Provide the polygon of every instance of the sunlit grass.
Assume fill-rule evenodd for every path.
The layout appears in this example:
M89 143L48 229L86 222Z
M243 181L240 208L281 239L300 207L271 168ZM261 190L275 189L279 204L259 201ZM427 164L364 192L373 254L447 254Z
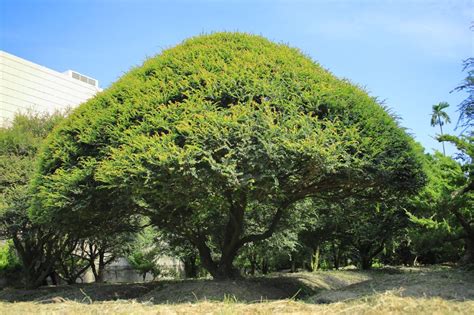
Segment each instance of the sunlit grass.
M474 314L474 301L450 301L439 298L418 298L400 297L391 293L385 293L365 299L361 299L348 302L341 302L330 304L312 304L291 300L284 300L271 302L251 303L241 303L229 298L222 302L212 302L206 301L194 303L151 305L150 303L139 303L135 301L121 301L86 304L75 302L66 302L47 304L41 304L29 302L13 303L0 303L0 314L7 314Z

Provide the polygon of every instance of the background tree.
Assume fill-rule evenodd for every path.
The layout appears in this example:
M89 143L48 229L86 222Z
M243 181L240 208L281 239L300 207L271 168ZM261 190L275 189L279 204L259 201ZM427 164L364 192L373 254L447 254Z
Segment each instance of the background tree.
M474 263L474 166L473 162L474 158L474 133L472 132L468 135L463 135L458 137L450 135L445 135L439 138L440 141L446 141L454 144L459 151L458 158L462 161L460 166L462 171L463 176L459 178L458 186L453 190L445 191L444 200L444 204L450 214L454 216L459 224L463 229L466 248L465 254L461 261L462 264L470 264Z
M174 235L159 233L158 239L160 239L162 248L161 252L166 255L177 258L182 262L184 270L184 278L197 278L201 273L201 269L199 258L199 254L193 244L188 241L187 239Z
M465 158L469 158L467 163L462 164L449 157L445 157L438 153L432 156L428 155L426 159L426 171L428 175L428 184L415 200L415 205L417 206L416 215L411 217L413 221L427 228L431 235L445 236L444 241L457 241L461 239L465 241L465 254L460 263L471 263L474 256L472 233L474 225L472 170L472 157L469 157L473 152L472 138L466 137L462 140L444 135L443 140L452 139L455 144L466 154Z
M91 266L89 262L85 258L83 253L80 248L81 240L75 239L70 239L68 243L58 257L55 264L54 271L61 279L65 280L67 284L72 284L76 283L78 279L82 279L82 277Z
M440 128L440 135L443 136L443 131L442 126L446 123L450 123L450 119L449 115L443 110L449 107L449 104L446 102L439 102L441 103L432 106L431 126L435 127L434 126L438 125ZM444 156L445 154L445 149L444 142L442 142L443 152Z
M301 219L296 218L291 222L283 222L280 226L270 238L261 241L246 244L242 249L236 261L236 266L242 269L252 276L258 273L263 274L284 269L288 269L292 272L296 271L298 266L303 267L304 263L299 256L299 246L298 234L303 226Z
M474 127L474 58L469 58L464 61L464 66L463 70L466 71L468 75L460 85L453 90L456 91L464 91L468 93L468 97L460 103L458 108L460 113L457 125L466 129Z
M202 265L215 278L225 279L239 276L232 263L245 244L261 241L272 236L283 217L290 216L297 211L296 205L307 198L321 196L335 200L356 190L383 187L401 195L415 191L422 180L419 164L412 148L412 140L372 97L348 82L338 79L295 49L272 43L258 36L230 33L217 33L191 39L145 62L143 66L132 70L107 90L79 107L49 138L42 152L39 172L35 182L35 200L32 215L39 222L62 222L66 225L87 218L98 221L108 218L126 218L135 213L146 215L157 228L186 239L197 248Z
M358 265L362 270L371 269L375 257L380 257L382 252L388 247L396 236L401 233L408 223L408 218L404 211L407 201L398 197L392 198L391 194L383 195L373 199L362 194L338 200L337 202L331 201L313 201L312 206L313 218L309 220L307 226L300 235L300 241L309 249L309 253L311 270L315 270L322 260L330 261L334 269L338 269L349 263Z
M157 259L161 253L161 248L157 246L158 234L152 227L147 227L137 234L131 245L130 252L128 256L128 260L132 267L142 275L143 281L145 282L147 274L151 274L154 280L161 272L156 262Z
M38 148L46 136L59 121L63 119L63 115L59 113L48 115L28 113L26 114L17 114L9 126L0 128L0 173L0 234L5 239L11 239L21 262L25 284L30 287L35 287L44 283L45 279L53 270L57 259L69 241L69 236L58 232L54 229L54 225L44 225L33 223L28 216L28 210L32 196L29 185L35 166Z
M102 233L98 233L81 240L77 250L74 255L78 256L84 261L86 261L92 272L95 282L100 283L104 282L105 272L106 266L110 264L120 257L126 257L130 253L135 234L133 231L118 232L113 225L111 230L102 229Z
M392 200L386 200L385 202L369 203L366 201L351 200L343 204L345 216L344 217L347 221L348 228L346 231L346 236L353 252L353 261L357 262L360 268L364 270L371 269L375 258L382 253L393 239L408 223L408 218L398 201Z
M0 277L6 280L6 284L14 286L21 277L21 271L22 267L21 262L18 256L11 240L7 240L3 245L0 245Z
M303 230L300 234L300 242L310 251L305 255L310 257L309 262L310 271L316 271L323 262L329 269L330 265L334 269L338 269L344 265L343 260L348 253L349 241L346 233L348 221L344 218L343 208L339 205L342 199L336 202L321 200L312 200L312 202L307 204L308 207L307 212L310 214Z

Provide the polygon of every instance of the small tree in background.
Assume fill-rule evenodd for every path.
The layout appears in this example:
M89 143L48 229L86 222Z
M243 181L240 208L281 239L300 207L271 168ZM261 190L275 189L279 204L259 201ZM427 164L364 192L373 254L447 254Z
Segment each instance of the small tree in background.
M56 262L55 266L54 271L61 279L65 280L67 284L73 284L77 282L77 280L82 278L82 277L90 267L90 264L83 256L84 253L80 251L80 245L81 241L77 239L71 239L60 254Z
M450 123L450 119L449 115L443 110L449 107L449 104L446 102L439 102L441 103L432 106L431 126L433 126L433 127L438 125L440 128L440 135L443 136L443 130L442 126L446 123ZM445 154L445 149L444 142L442 142L443 152L444 156Z
M160 249L157 245L158 234L156 232L152 227L146 227L145 229L136 235L135 239L131 245L128 260L132 267L142 275L144 282L146 279L146 275L150 273L154 279L159 276L161 271L157 265L156 261L160 254L161 254Z

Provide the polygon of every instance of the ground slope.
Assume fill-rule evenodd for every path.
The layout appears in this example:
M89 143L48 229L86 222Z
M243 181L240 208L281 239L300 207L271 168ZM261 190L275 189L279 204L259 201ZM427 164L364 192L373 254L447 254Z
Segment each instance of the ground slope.
M447 268L395 268L368 272L350 271L285 274L280 274L237 281L190 280L186 281L161 281L143 284L100 284L48 287L35 290L3 289L0 293L0 314L177 314L365 314L474 314L474 272Z

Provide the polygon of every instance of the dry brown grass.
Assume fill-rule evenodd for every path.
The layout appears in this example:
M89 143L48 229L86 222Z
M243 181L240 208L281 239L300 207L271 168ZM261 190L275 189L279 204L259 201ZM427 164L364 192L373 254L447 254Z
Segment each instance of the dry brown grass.
M474 301L449 301L438 298L416 298L402 297L389 293L385 293L370 298L330 304L311 304L290 300L286 300L248 304L229 301L225 302L211 302L207 301L195 303L151 305L147 303L140 303L133 301L100 302L91 304L83 304L76 302L68 302L48 304L41 304L29 302L9 303L0 303L0 314L136 314L140 315L151 314L262 314L378 314L474 314Z
M371 272L345 271L287 274L282 274L237 281L224 282L204 280L180 281L162 281L144 284L98 284L51 287L45 287L38 290L28 290L8 289L0 291L0 309L0 314L250 314L474 314L474 272L438 267L412 269L400 268Z

